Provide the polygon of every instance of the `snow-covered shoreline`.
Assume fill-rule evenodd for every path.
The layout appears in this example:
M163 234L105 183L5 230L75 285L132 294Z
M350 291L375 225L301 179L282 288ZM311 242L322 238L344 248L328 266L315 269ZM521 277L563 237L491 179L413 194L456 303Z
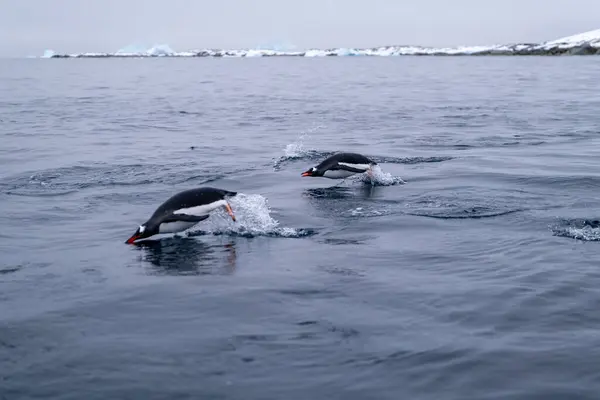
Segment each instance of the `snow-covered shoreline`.
M462 56L511 55L515 56L532 55L600 55L600 29L583 33L537 44L524 43L504 45L478 46L465 46L449 48L438 48L415 46L387 46L368 48L309 49L302 51L288 51L261 49L211 49L193 50L180 52L174 51L167 45L158 45L142 51L118 51L114 53L91 53L61 54L48 49L41 58L96 58L185 57L295 57L360 56Z

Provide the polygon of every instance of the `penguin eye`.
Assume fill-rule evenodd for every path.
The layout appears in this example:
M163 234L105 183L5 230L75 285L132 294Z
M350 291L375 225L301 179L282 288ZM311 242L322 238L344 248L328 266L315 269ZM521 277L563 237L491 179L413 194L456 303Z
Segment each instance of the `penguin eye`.
M312 170L314 172L318 171L317 170L316 167L313 167Z
M141 225L138 229L140 234L143 234L145 230L145 226Z

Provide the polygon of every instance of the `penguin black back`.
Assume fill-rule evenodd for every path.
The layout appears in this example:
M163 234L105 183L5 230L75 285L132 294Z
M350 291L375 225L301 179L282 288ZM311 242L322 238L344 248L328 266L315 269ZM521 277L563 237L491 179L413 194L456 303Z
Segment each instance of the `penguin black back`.
M304 177L308 176L315 177L324 177L332 179L344 179L354 174L368 172L373 166L377 165L377 163L365 156L357 153L352 153L345 152L341 153L337 153L327 158L316 166L309 169L300 175Z
M202 187L200 188L194 188L180 192L172 196L159 206L151 217L151 219L173 212L175 210L187 208L213 203L222 200L226 197L233 197L237 195L237 192L234 192L216 188L208 187Z
M377 165L377 163L362 154L345 152L343 153L337 153L327 158L320 163L316 168L319 170L326 170L336 165L341 162L349 164L368 164Z

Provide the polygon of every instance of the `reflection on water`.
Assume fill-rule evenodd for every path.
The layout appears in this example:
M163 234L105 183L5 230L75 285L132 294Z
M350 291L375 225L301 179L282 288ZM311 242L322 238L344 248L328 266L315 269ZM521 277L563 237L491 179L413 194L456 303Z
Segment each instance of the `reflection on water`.
M143 253L142 260L150 263L153 267L151 273L156 274L179 275L227 275L235 273L236 261L236 254L235 241L231 240L225 244L217 244L211 245L193 238L174 237L153 241L146 241L136 244Z

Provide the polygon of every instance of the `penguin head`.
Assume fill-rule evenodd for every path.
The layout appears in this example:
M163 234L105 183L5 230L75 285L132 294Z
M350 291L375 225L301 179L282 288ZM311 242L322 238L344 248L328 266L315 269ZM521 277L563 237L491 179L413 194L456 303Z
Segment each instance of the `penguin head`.
M316 167L313 167L309 169L301 174L301 176L305 177L310 176L314 177L323 176L323 171L319 171Z
M146 238L154 235L159 233L158 225L148 224L144 224L139 226L135 232L125 243L128 244L133 244L136 240Z

